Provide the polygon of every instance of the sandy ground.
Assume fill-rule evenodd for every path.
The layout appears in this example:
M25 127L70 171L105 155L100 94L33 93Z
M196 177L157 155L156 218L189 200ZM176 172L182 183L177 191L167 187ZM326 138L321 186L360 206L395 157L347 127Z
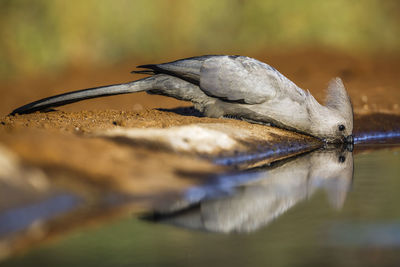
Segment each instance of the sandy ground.
M305 150L314 148L317 144L307 137L233 119L211 119L198 116L189 103L143 93L116 96L82 102L58 108L54 112L7 116L14 108L41 98L68 91L130 81L143 76L132 76L129 72L137 65L148 62L137 62L133 59L117 66L73 67L63 73L26 77L13 81L0 83L0 152L5 151L3 162L8 169L0 173L1 203L0 211L46 200L62 192L66 192L80 199L85 203L77 207L73 213L62 214L63 222L58 219L52 220L48 231L38 237L32 234L32 229L25 230L24 235L8 236L0 247L0 258L5 257L17 250L28 247L57 234L68 226L78 225L96 218L113 217L104 214L115 214L115 208L105 212L104 195L116 193L129 197L129 211L140 211L161 203L167 198L181 193L185 188L205 181L210 174L227 171L227 167L213 165L204 155L172 152L164 147L132 142L119 142L115 139L96 135L99 131L129 128L163 128L194 124L219 124L246 130L254 134L263 145L260 149L272 148L273 144L289 145L294 142L312 144ZM301 87L310 90L317 99L323 102L324 90L330 78L338 76L343 79L353 103L355 114L355 132L399 129L400 101L399 79L400 65L399 56L380 55L364 56L317 50L303 50L287 53L274 53L262 55L250 55L270 64ZM245 142L244 151L259 148ZM20 184L15 182L15 177L19 177ZM283 155L277 155L273 160L279 159ZM104 211L101 217L98 210ZM169 58L160 62L175 59Z

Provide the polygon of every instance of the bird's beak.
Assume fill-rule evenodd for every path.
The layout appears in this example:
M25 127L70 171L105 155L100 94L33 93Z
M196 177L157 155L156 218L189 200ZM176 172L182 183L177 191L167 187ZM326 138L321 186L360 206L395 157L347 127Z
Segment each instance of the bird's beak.
M354 136L353 135L349 135L344 139L345 143L349 144L353 144L354 142Z

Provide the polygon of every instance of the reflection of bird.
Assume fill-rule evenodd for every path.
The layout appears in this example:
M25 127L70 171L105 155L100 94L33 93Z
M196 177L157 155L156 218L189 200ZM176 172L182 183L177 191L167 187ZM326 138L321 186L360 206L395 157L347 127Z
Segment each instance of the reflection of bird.
M146 65L138 66L147 70L133 72L137 73L152 74L150 77L128 83L101 87L77 91L46 98L15 109L12 114L23 114L71 103L90 98L143 91L153 94L159 94L193 102L195 107L209 117L217 117L230 116L253 122L274 124L279 127L312 135L330 142L352 142L353 115L351 102L342 82L338 77L329 84L326 106L321 106L309 92L305 92L271 66L251 58L240 56L200 56L162 64Z
M340 209L343 205L353 177L353 162L352 153L348 151L332 150L321 150L300 157L294 158L265 170L247 173L248 182L246 178L246 173L241 173L225 177L208 186L193 188L187 192L185 199L189 208L179 211L155 213L158 221L187 228L226 233L233 232L251 232L269 223L303 200L311 197L318 189L322 188L326 190L330 204L336 209ZM197 204L190 201L194 199L199 200ZM185 200L179 200L181 206Z

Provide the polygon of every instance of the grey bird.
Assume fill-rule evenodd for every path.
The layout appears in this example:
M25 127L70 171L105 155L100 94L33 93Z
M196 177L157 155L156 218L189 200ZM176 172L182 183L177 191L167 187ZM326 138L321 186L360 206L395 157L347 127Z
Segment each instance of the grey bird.
M352 142L353 118L352 103L340 78L333 79L329 84L325 106L318 103L309 91L304 91L271 66L252 58L242 56L208 55L183 59L161 64L142 65L137 67L146 69L131 72L150 75L150 77L126 83L75 91L46 98L27 104L12 111L11 115L29 113L43 110L87 99L113 95L145 91L151 94L158 94L192 102L195 108L208 117L233 117L252 122L272 125L282 128L310 135L329 143Z

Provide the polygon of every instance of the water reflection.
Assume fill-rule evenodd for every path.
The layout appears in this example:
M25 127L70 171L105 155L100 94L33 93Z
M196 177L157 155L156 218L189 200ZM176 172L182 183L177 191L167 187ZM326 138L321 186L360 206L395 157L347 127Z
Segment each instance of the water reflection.
M339 209L343 206L352 181L353 173L353 159L352 152L346 149L338 149L328 148L279 162L264 168L259 168L235 174L230 174L217 177L211 184L189 189L179 203L187 207L170 212L162 211L157 211L145 218L186 228L225 233L236 232L252 232L269 223L300 202L311 197L317 190L322 189L326 191L329 202L334 208Z

